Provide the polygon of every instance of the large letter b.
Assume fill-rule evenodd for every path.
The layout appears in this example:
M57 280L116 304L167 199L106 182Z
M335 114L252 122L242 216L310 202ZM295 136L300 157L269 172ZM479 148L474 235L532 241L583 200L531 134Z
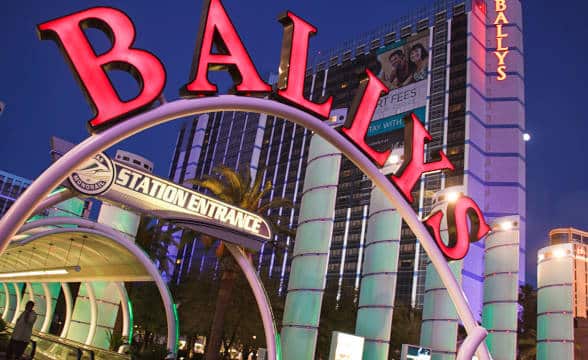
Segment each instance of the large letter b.
M95 113L95 117L89 122L92 128L102 126L140 111L147 107L160 96L165 84L165 71L161 62L152 54L146 51L132 48L135 32L133 24L127 15L116 9L104 7L95 7L38 25L39 38L44 39L51 39L58 42L82 86ZM129 72L140 85L140 92L136 97L128 101L122 101L110 81L106 73L110 69L117 69ZM87 27L97 28L103 31L109 36L112 43L111 49L105 53L96 55L83 31Z

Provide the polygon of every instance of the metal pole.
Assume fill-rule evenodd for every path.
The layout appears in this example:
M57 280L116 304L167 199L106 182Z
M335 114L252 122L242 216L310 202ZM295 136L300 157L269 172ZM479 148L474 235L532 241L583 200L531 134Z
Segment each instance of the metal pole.
M175 119L209 112L226 111L236 111L264 113L292 121L313 131L328 141L340 150L381 189L401 215L421 243L438 272L468 333L473 332L478 326L475 317L461 288L453 275L443 255L419 218L410 205L393 185L365 155L342 135L330 128L328 124L301 110L272 100L231 95L179 100L164 104L152 110L130 118L88 138L68 152L49 167L17 200L0 221L0 253L5 251L11 239L22 225L30 216L38 203L43 199L73 171L89 158L117 143L141 131ZM489 360L490 356L486 346L483 342L478 349L479 360Z
M224 244L239 265L243 272L251 288L258 305L259 310L262 318L262 322L266 339L267 353L268 360L274 360L281 359L281 354L278 354L278 348L276 343L277 339L277 332L269 299L261 281L255 269L249 261L247 257L241 249L236 245L228 243Z

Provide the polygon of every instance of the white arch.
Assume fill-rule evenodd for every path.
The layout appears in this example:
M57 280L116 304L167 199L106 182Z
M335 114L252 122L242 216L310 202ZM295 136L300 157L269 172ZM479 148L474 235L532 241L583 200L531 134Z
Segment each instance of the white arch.
M97 323L97 304L94 289L91 282L84 282L83 284L87 292L90 304L90 317L89 330L85 341L85 345L91 345L96 331Z
M221 111L238 111L264 113L295 122L313 131L335 146L345 155L379 187L398 211L423 246L444 284L468 333L472 335L479 326L462 289L450 269L444 257L421 220L396 188L358 148L324 122L301 110L272 100L230 95L179 100L167 103L151 110L130 118L91 136L65 154L48 168L19 198L0 221L0 254L5 250L10 240L40 202L72 172L87 159L117 143L141 131L175 119L203 113ZM483 341L478 348L478 357L482 360L489 360L490 356L486 345ZM268 341L268 357L273 360L276 356L269 347L271 341ZM265 339L273 339L270 332Z
M16 300L15 309L12 319L12 320L9 322L13 324L17 321L20 311L21 295L20 290L17 283L12 283L13 287L15 291Z
M66 316L64 321L62 330L60 336L62 338L66 338L71 322L72 315L73 309L73 301L70 288L68 283L61 282L61 287L63 291L65 301L66 311Z
M43 323L41 327L40 332L44 333L48 332L51 323L53 319L53 314L54 310L52 302L52 296L47 283L41 283L43 290L45 298L45 317Z
M5 295L5 307L2 315L2 319L6 321L8 319L6 319L8 315L10 304L10 295L8 287L6 283L2 283Z
M168 339L167 342L168 349L175 354L177 350L178 335L176 326L177 322L174 303L168 288L159 271L155 265L142 249L137 246L129 237L105 225L94 222L86 219L73 217L51 217L27 223L20 229L19 233L23 233L29 230L39 227L54 226L66 224L76 225L79 227L73 228L60 228L48 230L39 234L35 234L20 241L24 243L29 242L52 233L82 232L99 235L110 239L125 248L134 255L145 268L154 281L160 293L166 314ZM62 338L65 333L62 331Z
M131 342L130 334L130 330L133 325L131 322L131 309L129 305L129 297L123 282L115 282L116 289L120 299L121 304L122 316L122 336L128 338L128 342Z

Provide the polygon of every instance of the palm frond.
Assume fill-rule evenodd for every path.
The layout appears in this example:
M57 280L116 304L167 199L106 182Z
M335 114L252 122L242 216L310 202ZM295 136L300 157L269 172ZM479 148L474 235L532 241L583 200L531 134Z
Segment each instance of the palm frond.
M241 202L242 198L242 194L241 190L242 180L240 176L236 171L231 168L224 165L217 165L213 170L222 177L230 188L230 195L232 198L232 203L237 204Z
M294 206L293 202L289 199L279 197L281 198L275 198L271 200L262 202L257 210L258 215L259 214L263 214L269 209L276 209L281 207L286 208L291 208Z
M213 195L217 197L221 200L227 202L232 202L233 197L231 190L225 183L218 179L211 177L206 176L201 180L194 179L189 181L191 183L197 185L201 187L209 190Z

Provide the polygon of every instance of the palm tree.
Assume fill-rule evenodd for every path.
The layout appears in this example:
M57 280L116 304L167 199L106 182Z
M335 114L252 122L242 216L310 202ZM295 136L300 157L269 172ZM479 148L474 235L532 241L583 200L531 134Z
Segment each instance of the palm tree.
M219 165L214 168L215 176L205 176L201 179L195 179L190 182L210 191L214 196L227 203L234 205L251 212L264 216L268 221L276 234L293 235L286 222L272 210L283 208L292 208L292 201L282 198L265 199L272 189L272 185L269 181L262 185L264 170L258 169L255 179L252 184L249 169L245 168L238 172L224 165ZM216 360L220 352L225 316L230 304L233 290L238 273L237 265L227 253L223 241L220 241L216 249L216 255L219 259L221 264L221 276L214 314L205 356L205 360ZM202 240L205 246L212 246L213 241L210 237L202 236Z
M159 269L162 273L169 274L171 262L168 251L169 247L177 247L178 244L172 234L179 230L169 224L158 223L154 218L143 216L140 221L137 232L135 242L144 250L154 263L158 265Z

